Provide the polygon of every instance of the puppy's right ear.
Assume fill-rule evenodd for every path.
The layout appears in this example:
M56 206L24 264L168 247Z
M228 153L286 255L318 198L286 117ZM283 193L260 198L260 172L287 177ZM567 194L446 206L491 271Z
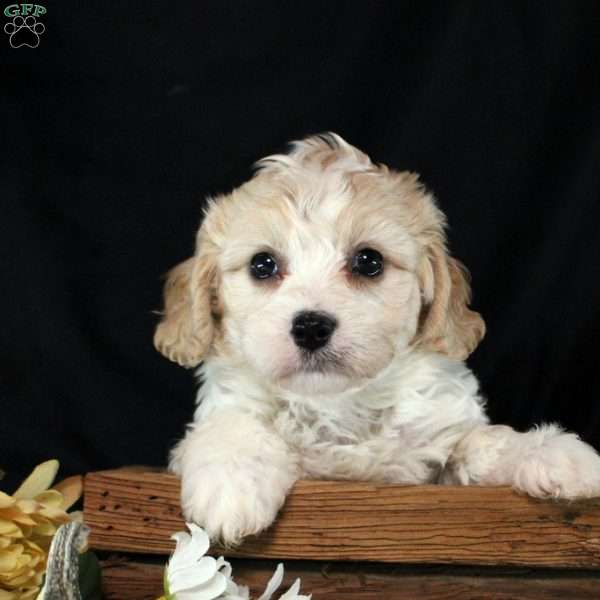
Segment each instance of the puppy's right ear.
M164 307L163 318L155 330L154 345L157 350L172 361L188 368L197 366L203 359L211 345L214 333L214 325L211 313L211 291L213 287L214 269L210 262L195 256L179 264L169 272L164 289Z

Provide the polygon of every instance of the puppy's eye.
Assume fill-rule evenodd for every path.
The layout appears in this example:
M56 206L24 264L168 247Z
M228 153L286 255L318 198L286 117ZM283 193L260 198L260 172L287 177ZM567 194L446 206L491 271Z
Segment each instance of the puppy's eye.
M270 254L266 252L262 252L253 256L250 263L250 271L253 277L260 279L266 279L272 277L278 273L278 266L274 257Z
M352 273L368 277L374 277L380 275L383 271L383 256L376 250L369 248L365 248L358 251L352 260L351 267Z

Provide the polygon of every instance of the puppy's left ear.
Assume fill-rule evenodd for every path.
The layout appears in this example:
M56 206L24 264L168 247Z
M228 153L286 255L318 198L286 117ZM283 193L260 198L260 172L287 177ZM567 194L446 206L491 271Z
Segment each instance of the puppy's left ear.
M423 304L419 328L415 342L419 347L445 354L455 359L464 360L473 352L485 334L485 324L480 314L468 308L471 298L468 271L460 262L447 254L443 244L437 242L430 245L424 258L419 272L419 276L423 298Z

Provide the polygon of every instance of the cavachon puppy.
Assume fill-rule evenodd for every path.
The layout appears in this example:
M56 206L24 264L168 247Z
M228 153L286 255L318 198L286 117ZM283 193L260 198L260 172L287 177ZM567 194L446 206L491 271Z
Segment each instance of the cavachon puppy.
M231 546L271 525L293 483L300 478L350 479L410 484L435 483L506 485L536 497L574 498L600 495L600 456L575 435L548 424L521 434L507 426L489 425L477 380L463 362L481 340L486 328L480 315L469 309L470 291L466 269L446 251L445 217L415 174L372 163L369 157L333 133L294 142L289 154L271 156L259 161L254 177L229 194L210 199L197 238L195 255L171 270L165 288L165 310L155 334L155 347L171 360L196 370L202 381L193 422L172 452L170 469L182 477L182 505L185 518L203 526L212 538Z

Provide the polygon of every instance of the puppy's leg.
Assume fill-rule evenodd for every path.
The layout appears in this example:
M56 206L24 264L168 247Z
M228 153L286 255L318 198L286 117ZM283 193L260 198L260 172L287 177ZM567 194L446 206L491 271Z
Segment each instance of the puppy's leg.
M182 507L185 518L202 526L213 540L217 540L226 545L237 545L244 536L258 533L273 522L290 488L298 477L298 460L279 436L256 418L249 414L230 410L215 413L189 430L185 438L176 446L171 455L170 469L182 477Z
M569 499L600 496L600 456L592 447L583 442L574 434L565 432L555 425L545 425L521 434L508 426L479 426L466 434L455 447L441 478L442 483L490 485L509 485L532 496L542 498L552 497Z

